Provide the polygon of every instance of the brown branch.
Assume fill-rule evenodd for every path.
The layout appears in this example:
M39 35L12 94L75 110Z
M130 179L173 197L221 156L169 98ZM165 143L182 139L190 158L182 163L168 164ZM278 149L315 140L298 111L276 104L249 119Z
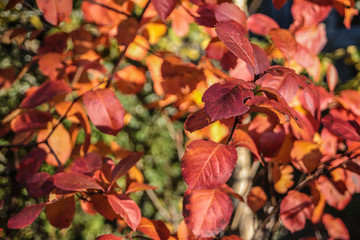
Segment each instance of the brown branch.
M161 214L165 221L170 222L171 222L172 218L171 214L164 208L156 195L153 190L146 190L146 192L148 196L154 205L157 209L158 209L160 216Z
M234 120L234 121L229 137L226 144L227 145L229 144L231 140L235 130L238 123L240 123L240 117L238 116L236 116Z
M60 168L61 166L62 168L62 165L57 155L52 148L48 142L46 141L45 143L48 147L51 153L52 153L56 160Z

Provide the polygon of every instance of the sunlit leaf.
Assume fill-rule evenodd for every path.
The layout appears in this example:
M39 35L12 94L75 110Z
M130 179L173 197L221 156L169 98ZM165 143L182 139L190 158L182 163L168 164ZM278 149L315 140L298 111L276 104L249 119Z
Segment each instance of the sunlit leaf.
M266 36L264 35L268 35L269 31L272 29L276 29L280 28L277 22L268 16L260 13L256 13L254 14L253 14L247 19L247 23L250 31L256 34Z
M225 193L220 190L216 189L210 190L194 190L192 191L188 189L184 194L183 205L183 211L184 219L186 224L191 230L195 236L202 237L210 237L214 236L220 232L226 227L230 220L233 209L233 206L230 197Z
M255 62L251 45L248 39L245 34L245 29L240 25L236 23L232 22L221 22L217 24L216 32L221 41L224 43L227 48L239 58L250 64L253 68L255 66Z
M153 220L143 217L142 216L140 223L137 228L137 231L139 231L151 237L152 239L157 240L168 239L170 235L170 231L169 230L163 221L159 220Z
M343 240L350 239L350 236L348 231L345 225L341 219L342 218L336 218L331 215L327 213L325 213L322 218L322 221L325 226L325 227L327 230L331 239L341 239Z
M101 90L87 92L84 96L83 101L92 123L101 131L108 134L115 135L123 128L124 124L124 120L125 112L121 104L112 90L108 89L99 89Z
M210 141L200 140L195 140L187 144L185 153L182 159L181 168L184 179L190 189L212 189L220 186L226 182L229 179L237 161L237 152L234 146L227 146Z
M129 226L131 228L135 231L140 223L141 219L141 213L139 208L137 204L132 200L125 195L107 195L107 196L109 203L115 212L121 216Z
M73 4L72 0L36 0L36 2L40 10L43 12L45 20L54 25L58 25L61 22L67 19L70 15L72 11L72 8Z

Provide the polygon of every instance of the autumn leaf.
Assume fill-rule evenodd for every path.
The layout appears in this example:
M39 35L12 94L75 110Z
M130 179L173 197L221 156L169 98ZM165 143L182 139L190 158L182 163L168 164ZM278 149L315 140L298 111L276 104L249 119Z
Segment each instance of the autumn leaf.
M227 48L239 58L250 64L254 69L255 65L255 62L251 45L248 39L245 34L246 32L244 28L240 25L236 23L232 22L221 22L217 24L216 32L221 41L224 43Z
M152 239L157 240L168 239L170 235L170 231L169 230L163 221L159 220L154 220L143 217L142 216L140 223L137 228L137 231L139 231L151 237Z
M256 186L252 188L247 196L247 201L246 201L251 210L255 213L256 212L263 207L267 200L267 196L263 189L259 186Z
M34 176L40 167L41 163L45 161L47 153L42 149L40 148L36 148L26 154L24 158L20 161L16 176L16 180L19 182L23 183L28 181L32 176Z
M269 31L273 29L278 29L280 28L277 22L268 16L260 13L254 13L256 14L252 14L247 20L247 23L250 31L258 35L259 35L263 36L268 35Z
M117 218L120 218L120 215L116 213L110 204L109 205L108 198L103 194L95 194L91 195L91 203L92 203L95 210L100 214L107 219L112 221Z
M181 168L184 179L190 189L212 189L220 186L225 183L229 179L237 161L237 152L234 146L227 146L210 141L200 140L195 140L187 144L186 150L181 163Z
M11 121L11 127L12 131L17 132L19 132L31 130L46 129L47 127L47 123L52 120L52 116L50 113L36 110L32 110L21 113L17 116Z
M345 225L341 219L342 218L336 218L331 215L327 213L325 213L322 218L322 221L325 226L325 227L327 230L331 239L341 239L343 240L350 239L350 236L348 230Z
M184 194L183 203L183 211L184 219L186 224L191 230L195 236L202 237L210 237L214 236L220 232L226 227L230 220L233 209L233 206L230 197L225 193L217 189L207 190L194 190L192 191L188 189Z
M112 185L114 184L116 180L124 175L140 160L144 153L142 152L138 153L133 153L120 160L120 161L114 168L111 173L111 181L109 186L108 189L111 189Z
M59 188L64 190L71 191L85 191L88 189L93 189L104 190L93 178L83 174L74 172L61 172L63 173L58 173L54 175L54 185Z
M187 131L192 132L199 130L207 126L213 122L207 114L205 110L206 109L202 109L197 112L190 114L187 118L184 124L184 127Z
M66 198L62 198L54 202L47 204L45 208L45 212L48 219L51 225L57 228L65 228L69 227L71 223L76 210L75 205L75 201L74 196L73 196Z
M359 132L360 134L360 128L359 124L355 121L347 121L331 115L326 115L328 116L323 117L321 121L328 130L333 134L344 139L354 141L360 141L360 137Z
M129 226L129 227L135 231L140 223L141 219L141 213L139 208L137 204L132 200L125 195L107 195L108 201L111 206L115 212L121 216Z
M249 98L253 98L253 92L250 90L254 87L248 82L239 80L239 82L232 81L228 81L223 84L217 83L208 88L204 94L202 100L205 104L204 108L206 112L212 121L214 121L222 119L245 114L249 110L249 106L245 105L244 102Z
M236 5L231 3L224 2L219 5L216 6L214 12L217 22L224 22L233 21L238 24L239 24L245 29L247 29L246 23L247 21L247 17L245 13Z
M153 0L151 1L154 6L155 10L157 11L163 22L165 22L166 19L174 9L176 7L177 1L175 0Z
M251 151L257 158L259 160L261 159L257 147L255 143L248 133L240 129L237 129L234 131L232 145L233 145L237 147L244 147Z
M20 229L25 227L31 224L38 216L41 212L45 205L46 204L42 203L40 204L36 204L27 206L18 213L10 217L7 224L8 228L13 229Z
M95 152L91 152L93 153L89 153L82 157L76 158L73 163L71 167L71 171L81 173L87 175L92 176L95 171L101 169L102 167L102 160L101 156L97 153Z
M43 12L45 20L52 24L56 26L61 22L67 19L70 15L72 11L72 7L73 3L72 0L36 0L36 2L40 10Z
M95 91L89 91L84 95L83 102L90 118L91 122L101 131L108 134L115 135L123 128L124 124L124 120L125 112L121 104L112 90L108 89L102 89Z
M304 228L307 219L311 219L312 213L314 207L310 197L303 193L294 190L290 190L285 198L281 201L280 208L280 218L286 228L292 232L298 231Z
M57 96L60 95L66 94L71 92L73 90L62 80L52 80L50 81L46 81L34 91L24 99L20 105L20 107L25 108L33 108L52 99Z

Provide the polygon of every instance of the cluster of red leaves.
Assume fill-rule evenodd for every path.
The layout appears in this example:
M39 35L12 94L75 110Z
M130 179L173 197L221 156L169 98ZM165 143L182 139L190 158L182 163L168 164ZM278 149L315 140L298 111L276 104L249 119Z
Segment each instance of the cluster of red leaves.
M134 231L139 231L155 239L182 239L211 238L224 230L230 221L233 210L231 196L241 201L245 200L226 185L236 165L238 156L236 147L246 147L265 165L271 165L274 191L283 196L279 200L280 218L284 226L292 232L303 229L307 221L324 226L332 238L349 238L349 234L342 221L324 212L325 203L339 210L344 209L354 193L359 192L359 164L358 160L360 136L358 92L349 90L333 95L337 79L335 66L329 65L326 73L330 92L312 82L320 82L321 64L317 56L326 42L324 27L321 23L327 16L332 7L345 16L344 24L349 28L351 18L356 12L353 1L295 1L292 7L294 22L289 29L281 29L275 21L262 14L248 16L230 1L182 1L180 6L176 0L129 1L96 0L83 2L81 8L86 22L97 26L99 33L95 37L84 26L70 32L59 32L46 36L32 61L47 78L42 85L29 89L19 108L7 116L2 123L15 134L11 146L37 146L19 162L16 179L25 185L30 196L35 197L49 196L47 202L28 206L8 220L8 228L22 228L32 223L44 208L49 221L54 227L63 228L70 226L75 210L75 199L79 199L83 210L90 214L97 212L109 220L122 219ZM163 98L147 107L164 107L170 104L178 108L177 118L191 111L184 125L190 137L196 139L188 142L181 164L181 170L188 187L183 199L183 221L173 237L164 222L141 218L140 208L128 197L129 193L154 188L130 178L128 173L141 157L143 153L130 153L113 146L106 149L91 143L91 123L103 133L115 135L126 125L125 112L113 89L126 94L136 94L143 88L148 70L152 80L155 93ZM156 43L167 20L171 20L175 33L182 37L187 33L189 23L194 21L205 29L212 38L206 50L206 54L197 65L191 64L170 53L148 54L149 46ZM55 25L68 20L72 11L72 0L37 0L37 5L48 23ZM111 72L104 67L102 57L97 50L97 45L110 46L110 39L117 39L121 53L118 63ZM255 212L262 209L269 196L260 186L254 186L246 197L246 204ZM259 35L268 36L271 41L264 50L248 40L249 31ZM53 176L43 172L38 172L43 161L59 168ZM11 29L7 34L9 40L20 40L24 29ZM11 84L16 76L11 69L5 69L4 86ZM297 184L293 180L294 169L306 175L306 180ZM140 64L118 68L125 57ZM126 188L122 189L116 184L116 180L127 174ZM85 141L81 144L75 142L81 128L85 133ZM136 5L143 8L143 13L138 17L131 15ZM284 66L270 66L270 60L283 60ZM110 152L121 159L116 165L108 156ZM112 235L103 235L97 239L123 239ZM223 69L217 69L209 59L218 60ZM304 69L313 80L296 74ZM72 123L69 130L61 123L66 119ZM8 2L8 9L22 1L14 0ZM287 1L274 1L278 9ZM309 195L300 191L306 186L311 190ZM243 119L251 117L250 123L242 124ZM234 235L222 239L241 239ZM71 50L67 47L70 40L73 46ZM62 167L72 159L67 169ZM36 135L36 143L31 141ZM232 121L233 129L229 131Z

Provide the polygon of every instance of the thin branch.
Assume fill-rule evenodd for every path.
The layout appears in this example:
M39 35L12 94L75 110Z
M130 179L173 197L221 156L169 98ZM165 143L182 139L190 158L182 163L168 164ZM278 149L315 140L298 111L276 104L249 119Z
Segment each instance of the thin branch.
M50 151L53 155L57 162L60 168L61 166L62 168L62 165L57 155L52 148L48 142L47 141L45 142L48 147Z
M102 7L115 12L123 15L129 17L133 17L132 15L119 10L113 8L104 4L91 0L83 0L86 2L98 5Z
M160 214L165 220L166 221L171 222L172 218L169 212L163 207L158 198L154 192L153 190L146 190L146 192L150 199L153 203L154 205L158 210Z
M239 120L239 116L236 116L234 120L234 121L229 137L226 144L227 145L229 144L231 140L237 125L240 121Z

